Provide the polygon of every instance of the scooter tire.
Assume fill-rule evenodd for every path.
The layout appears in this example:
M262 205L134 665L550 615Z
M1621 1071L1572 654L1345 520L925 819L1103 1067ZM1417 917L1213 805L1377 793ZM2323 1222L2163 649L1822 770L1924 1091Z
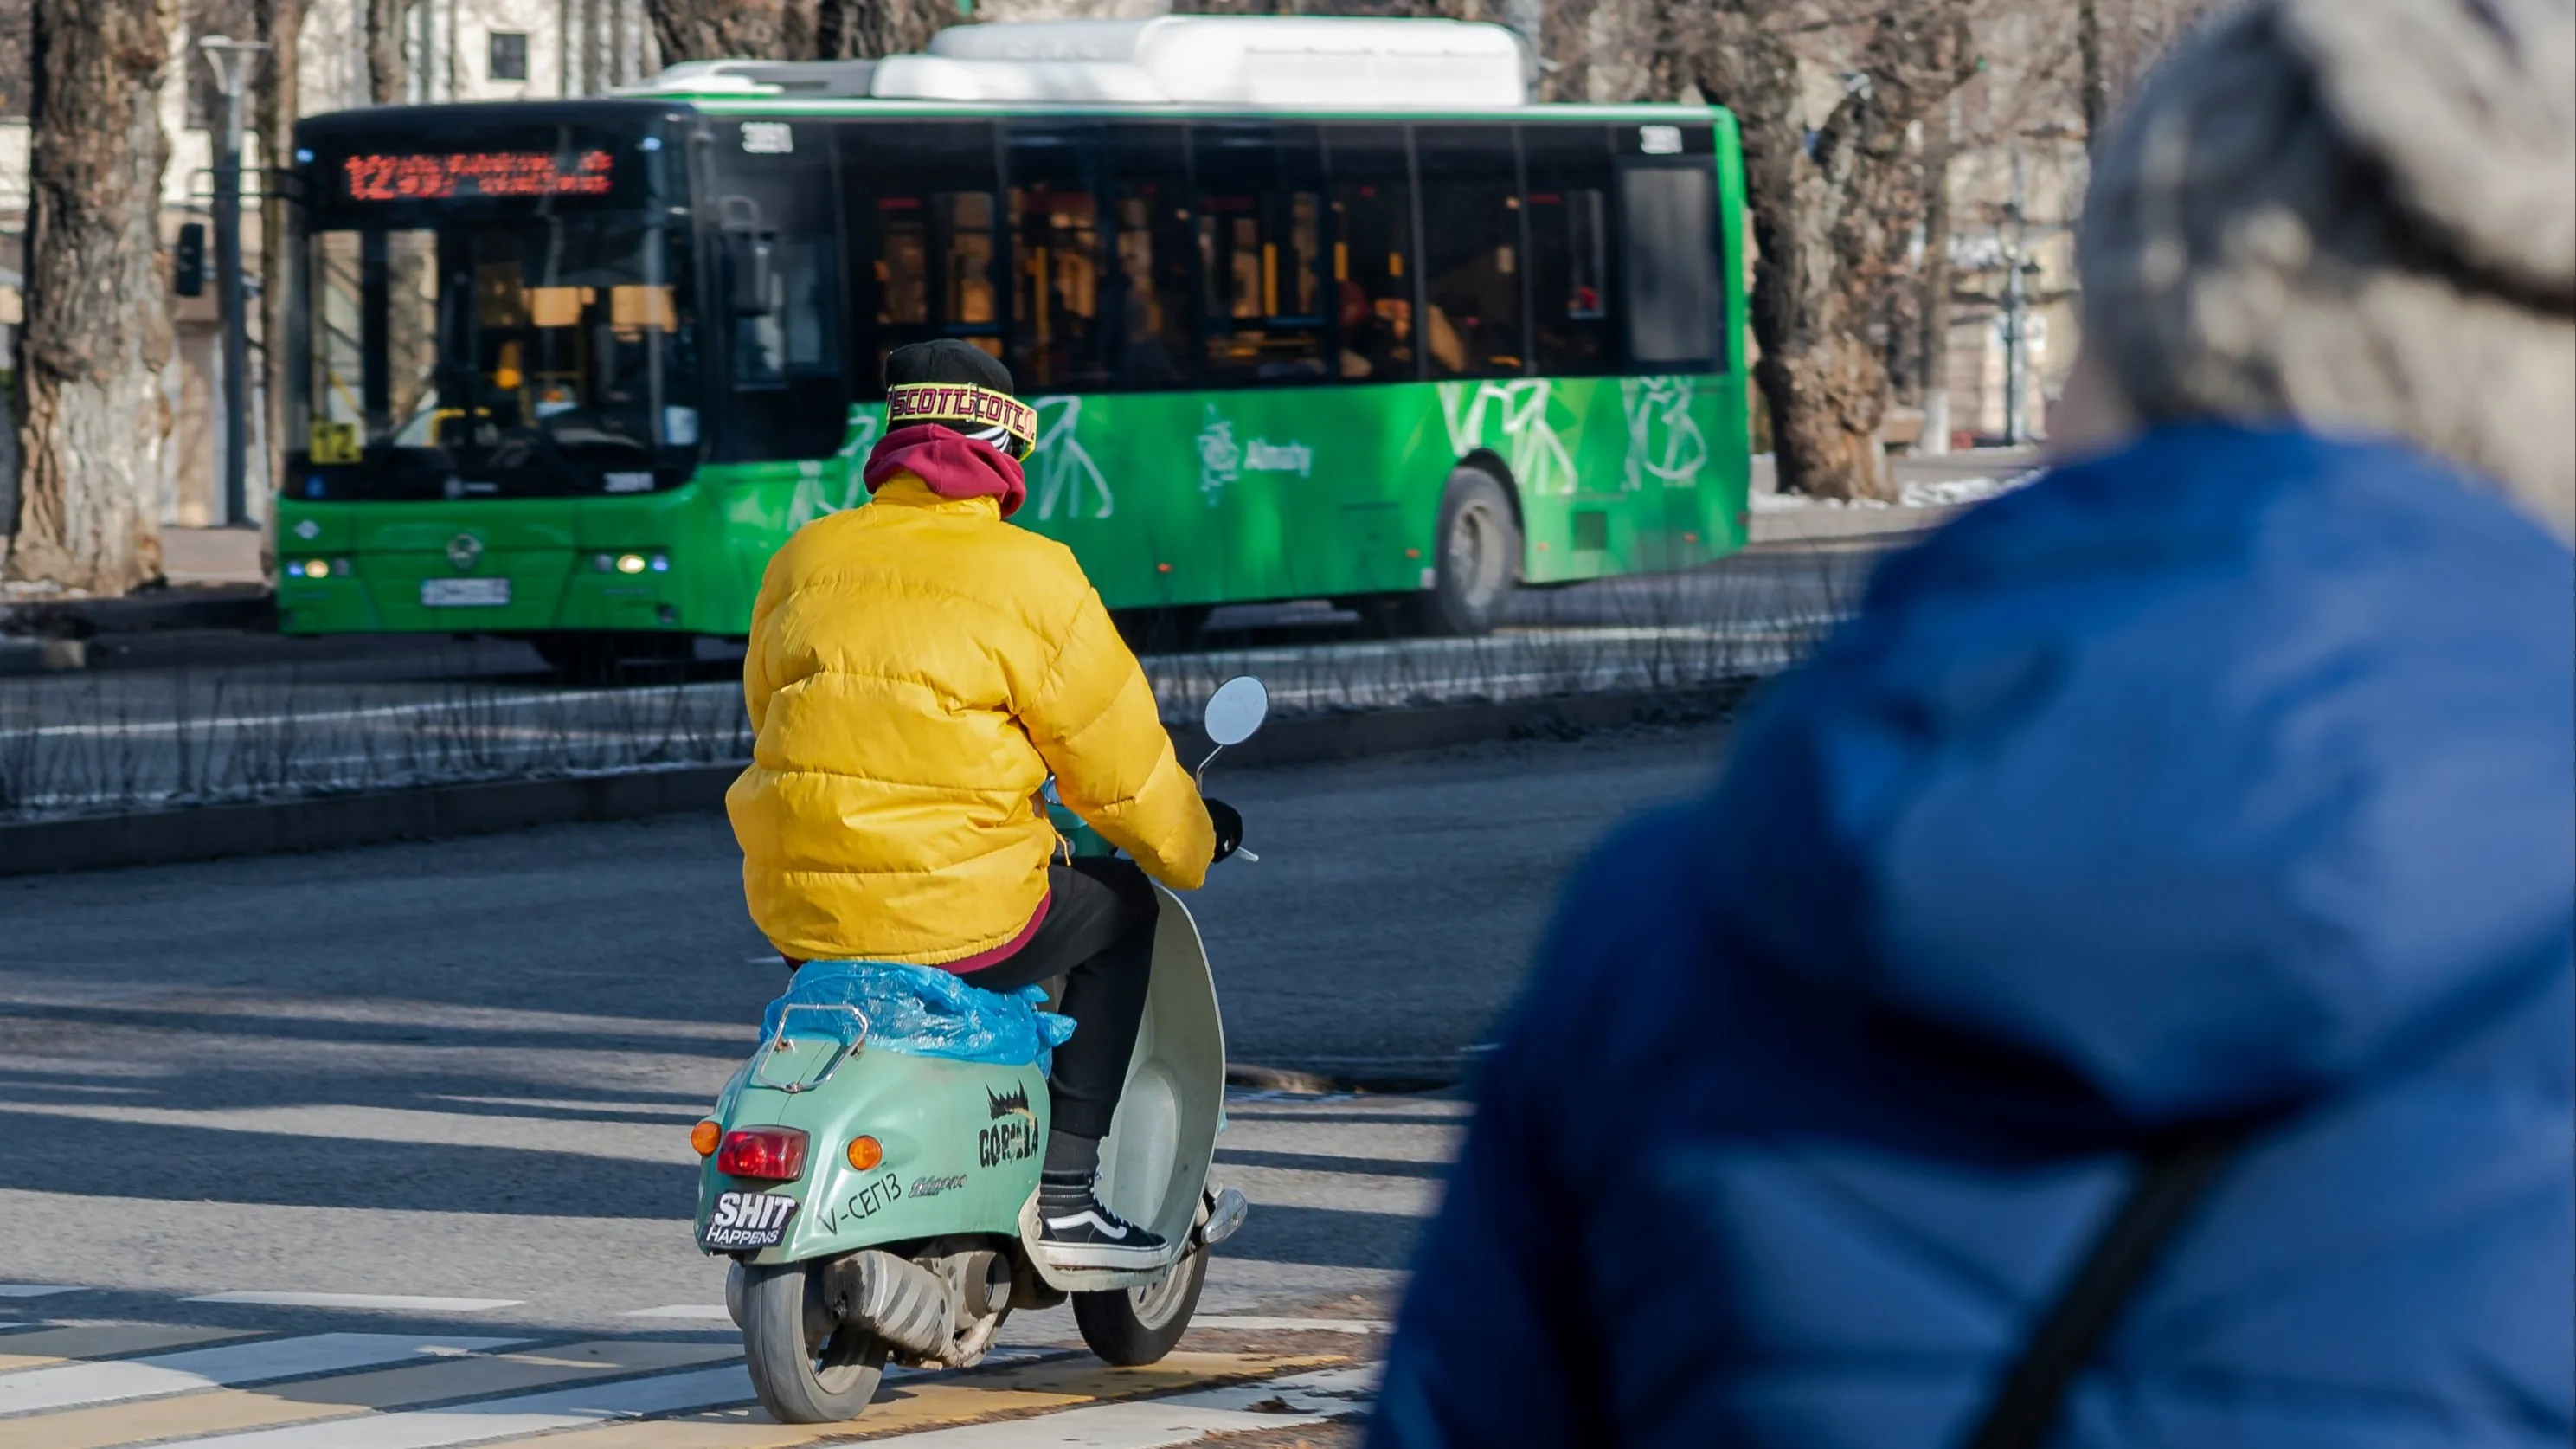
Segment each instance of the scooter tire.
M747 1370L762 1406L779 1422L797 1424L832 1423L858 1419L872 1401L881 1380L887 1349L875 1336L848 1325L827 1326L818 1304L819 1285L804 1263L746 1267L743 1276L743 1332Z
M1105 1362L1122 1367L1149 1365L1166 1357L1187 1330L1204 1286L1208 1255L1204 1247L1181 1258L1161 1281L1144 1287L1096 1292L1078 1292L1071 1295L1076 1322L1086 1345Z

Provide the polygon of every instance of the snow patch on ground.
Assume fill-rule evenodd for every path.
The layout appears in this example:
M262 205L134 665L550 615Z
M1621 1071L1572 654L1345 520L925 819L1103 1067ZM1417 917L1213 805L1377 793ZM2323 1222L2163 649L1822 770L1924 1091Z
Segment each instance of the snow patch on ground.
M1819 510L1884 510L1897 507L1915 509L1952 507L1978 503L2028 485L2041 476L2044 470L2034 469L2006 476L1981 475L1962 478L1906 482L1901 488L1900 501L1820 499L1806 495L1756 491L1748 500L1751 511L1757 514L1780 514Z
M2039 478L2045 470L2033 469L2005 477L1981 476L1957 479L1917 481L1904 484L1901 491L1903 506L1912 507L1956 506L1981 502L2028 485Z

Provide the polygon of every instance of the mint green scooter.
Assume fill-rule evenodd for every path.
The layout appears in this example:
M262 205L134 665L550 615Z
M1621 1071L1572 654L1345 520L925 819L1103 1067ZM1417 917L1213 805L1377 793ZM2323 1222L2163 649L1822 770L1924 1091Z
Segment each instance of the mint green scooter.
M1189 1326L1204 1280L1209 1250L1241 1226L1248 1208L1241 1194L1206 1181L1223 1113L1225 1048L1210 968L1195 924L1178 898L1157 886L1161 908L1147 1009L1112 1130L1102 1147L1099 1193L1113 1211L1154 1231L1169 1244L1164 1261L1145 1269L1065 1271L1037 1256L1036 1192L1050 1116L1048 1085L1036 1066L1001 1066L870 1049L856 1008L794 1007L794 1011L841 1010L858 1019L833 1032L799 1034L785 1016L728 1084L692 1140L704 1159L695 1225L703 1251L731 1255L726 1302L743 1335L749 1372L762 1405L782 1423L827 1423L857 1418L873 1399L886 1363L959 1368L981 1360L1011 1309L1048 1309L1070 1298L1085 1344L1113 1365L1150 1364L1167 1354ZM1220 687L1205 709L1206 731L1219 750L1251 737L1267 712L1262 684L1245 676ZM1106 848L1070 815L1059 816L1082 850Z

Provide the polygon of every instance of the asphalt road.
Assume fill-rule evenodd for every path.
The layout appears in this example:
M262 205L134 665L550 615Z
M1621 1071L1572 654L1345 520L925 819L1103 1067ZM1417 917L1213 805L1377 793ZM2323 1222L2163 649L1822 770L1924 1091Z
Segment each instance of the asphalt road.
M694 1251L685 1219L695 1167L684 1133L739 1058L780 973L742 913L733 847L721 818L698 816L453 841L0 883L0 1214L0 1299L11 1282L82 1284L81 1314L344 1328L353 1309L179 1302L208 1293L324 1292L492 1300L477 1322L632 1328L720 1302L720 1274ZM1711 767L1721 730L1708 726L1214 776L1210 787L1245 810L1259 864L1228 864L1194 903L1216 965L1233 1060L1350 1073L1452 1071L1514 992L1557 881L1595 838L1633 808L1695 788ZM1235 1101L1218 1171L1255 1199L1253 1220L1216 1260L1208 1312L1382 1297L1393 1288L1435 1191L1464 1104L1440 1097L1246 1098ZM1063 1335L1062 1313L1014 1322L1016 1332Z

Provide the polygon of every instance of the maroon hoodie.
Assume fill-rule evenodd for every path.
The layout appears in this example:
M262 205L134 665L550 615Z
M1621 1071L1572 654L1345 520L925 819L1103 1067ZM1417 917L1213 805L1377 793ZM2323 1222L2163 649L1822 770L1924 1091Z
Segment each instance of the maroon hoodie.
M916 424L893 430L875 444L862 475L871 495L899 469L915 473L938 497L956 499L989 496L999 498L1001 515L1007 519L1020 508L1027 494L1021 463L994 446L969 438L942 424Z

